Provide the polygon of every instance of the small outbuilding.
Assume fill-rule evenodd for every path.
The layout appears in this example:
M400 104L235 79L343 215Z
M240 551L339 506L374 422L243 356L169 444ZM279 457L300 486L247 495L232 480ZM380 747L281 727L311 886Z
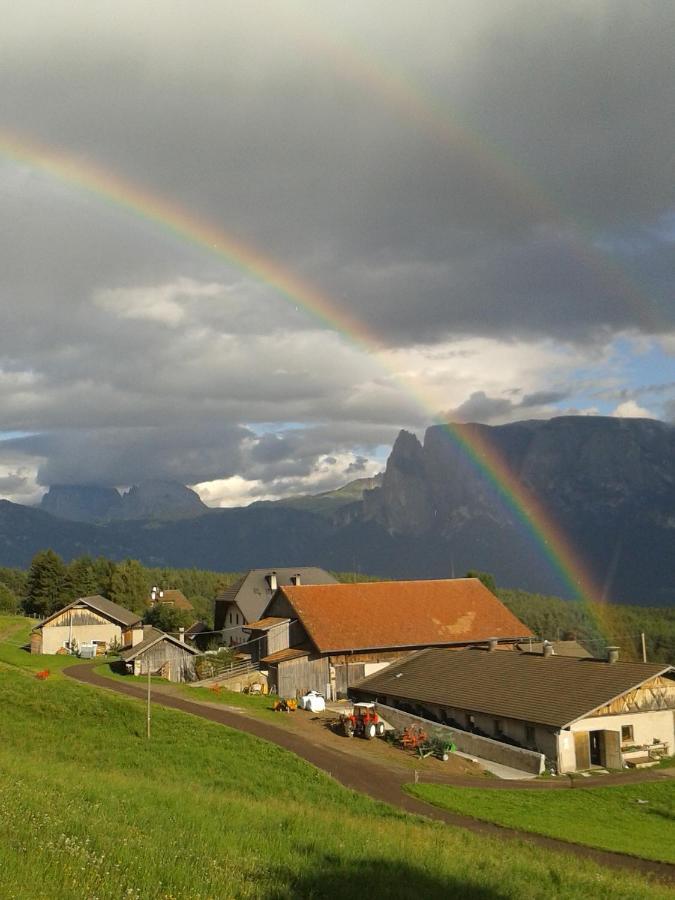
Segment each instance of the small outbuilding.
M195 680L195 658L200 655L200 651L180 639L167 634L151 626L144 626L144 639L135 646L123 651L120 655L129 673L135 675L158 675L172 682L181 682Z

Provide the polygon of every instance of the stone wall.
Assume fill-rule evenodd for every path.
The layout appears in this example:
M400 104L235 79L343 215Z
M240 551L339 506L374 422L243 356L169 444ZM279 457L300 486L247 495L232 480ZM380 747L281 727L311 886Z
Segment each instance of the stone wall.
M410 725L421 726L429 736L452 741L459 751L533 774L540 774L544 771L545 759L544 754L512 746L498 741L453 728L413 715L383 704L377 703L377 710L381 717L396 730L401 730Z

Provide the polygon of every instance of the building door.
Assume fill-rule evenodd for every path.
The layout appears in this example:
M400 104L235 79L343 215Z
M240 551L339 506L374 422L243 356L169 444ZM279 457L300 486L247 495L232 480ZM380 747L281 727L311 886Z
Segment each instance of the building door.
M604 764L603 757L603 731L589 731L590 745L590 761L591 765L600 766Z
M589 736L589 732L574 732L574 740L576 763L576 770L585 770L590 768L590 757Z
M623 765L623 760L621 750L620 731L605 730L601 732L603 753L602 758L602 764L608 768L613 769L621 769Z

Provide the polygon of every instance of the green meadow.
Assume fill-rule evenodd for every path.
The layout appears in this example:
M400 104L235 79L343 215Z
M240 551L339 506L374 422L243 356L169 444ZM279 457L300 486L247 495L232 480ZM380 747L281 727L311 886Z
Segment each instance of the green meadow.
M533 790L495 791L424 784L408 786L409 793L437 806L480 819L593 847L615 851L660 861L675 863L675 780L640 784L549 791Z
M524 842L496 841L404 814L348 790L303 761L273 745L176 711L154 708L152 739L146 740L144 703L73 682L57 671L44 682L34 676L46 660L30 656L2 636L15 628L0 618L0 896L5 900L116 900L150 900L319 897L458 898L497 900L504 898L666 898L673 893L635 874L611 871L567 854L547 853Z

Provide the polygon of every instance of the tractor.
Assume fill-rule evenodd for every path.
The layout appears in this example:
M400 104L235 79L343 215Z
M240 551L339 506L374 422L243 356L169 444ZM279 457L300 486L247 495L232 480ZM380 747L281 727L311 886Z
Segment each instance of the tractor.
M340 725L345 736L349 737L358 736L368 740L384 734L385 726L375 710L375 704L371 702L354 703L351 713L341 715L340 720Z

